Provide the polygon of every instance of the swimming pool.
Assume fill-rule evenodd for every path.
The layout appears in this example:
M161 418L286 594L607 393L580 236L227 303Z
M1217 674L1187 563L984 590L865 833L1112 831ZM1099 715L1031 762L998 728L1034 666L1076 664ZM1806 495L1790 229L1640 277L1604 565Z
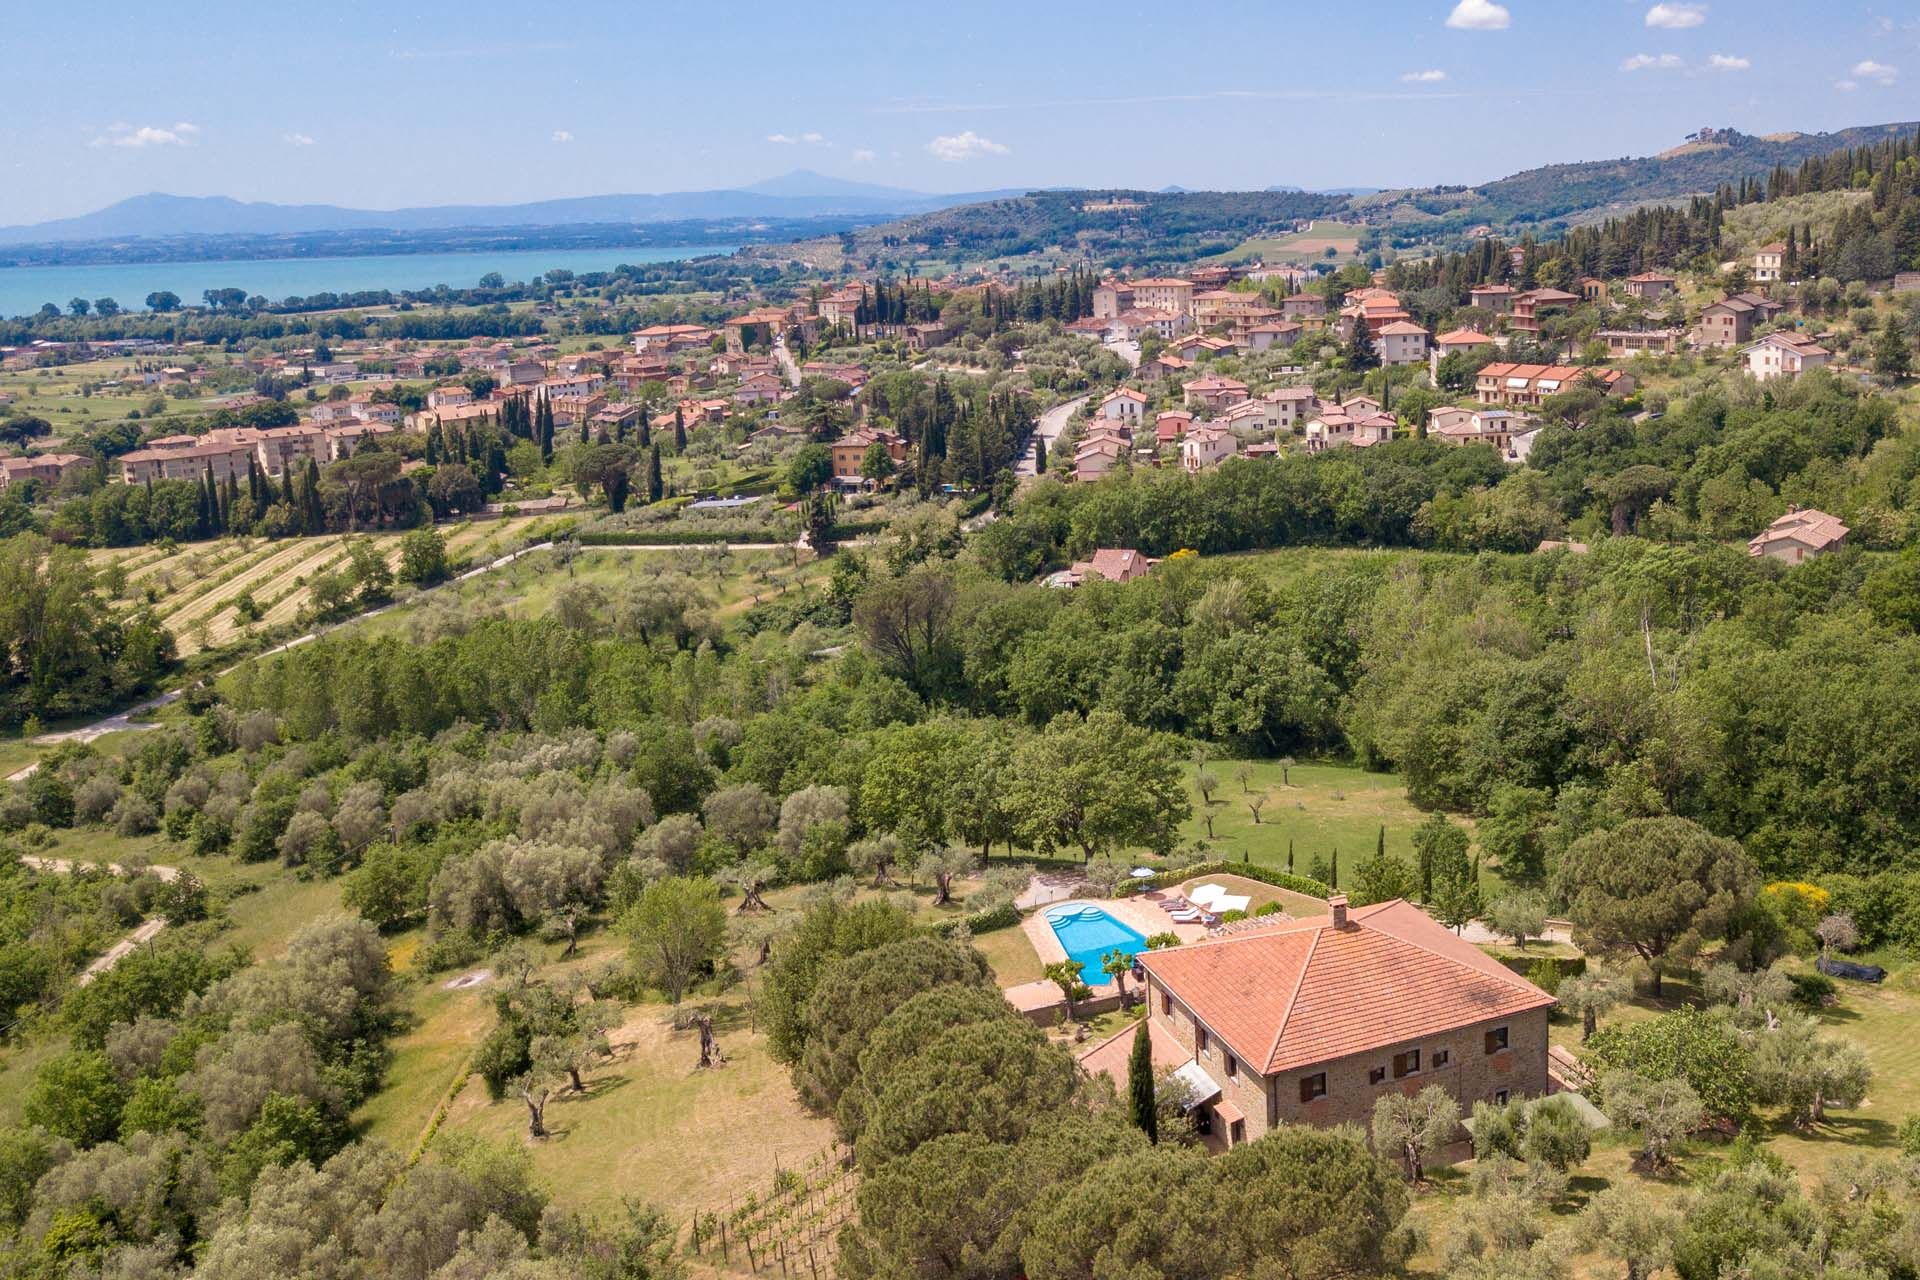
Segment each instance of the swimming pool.
M1099 985L1111 981L1102 970L1103 957L1117 949L1130 957L1147 948L1145 937L1098 907L1070 904L1048 910L1046 919L1070 959L1080 965L1083 979L1088 985Z

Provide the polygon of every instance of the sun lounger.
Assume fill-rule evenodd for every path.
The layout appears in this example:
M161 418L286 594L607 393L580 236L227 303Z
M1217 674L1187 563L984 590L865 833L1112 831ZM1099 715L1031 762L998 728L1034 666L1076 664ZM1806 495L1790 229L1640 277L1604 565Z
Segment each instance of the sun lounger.
M1171 920L1180 923L1201 923L1204 917L1201 912L1190 908L1171 912Z

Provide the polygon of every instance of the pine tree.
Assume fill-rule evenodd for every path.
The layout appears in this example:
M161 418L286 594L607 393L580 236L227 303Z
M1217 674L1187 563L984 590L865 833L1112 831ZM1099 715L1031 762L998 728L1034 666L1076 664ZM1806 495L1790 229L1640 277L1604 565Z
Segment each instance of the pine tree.
M1130 1117L1134 1125L1146 1135L1150 1142L1157 1143L1157 1113L1148 1015L1140 1019L1131 1050L1128 1069L1128 1096Z

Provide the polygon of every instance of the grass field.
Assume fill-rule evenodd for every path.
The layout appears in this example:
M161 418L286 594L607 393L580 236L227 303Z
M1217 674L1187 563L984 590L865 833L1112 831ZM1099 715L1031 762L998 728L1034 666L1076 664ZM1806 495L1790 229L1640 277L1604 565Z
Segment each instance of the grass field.
M1274 237L1258 237L1247 240L1214 260L1227 262L1292 260L1310 263L1317 261L1347 261L1356 255L1361 228L1326 220L1313 222L1307 230ZM1331 258L1326 251L1330 249L1335 250Z
M1373 855L1384 826L1388 853L1412 859L1412 832L1427 816L1412 805L1398 776L1336 763L1303 763L1285 770L1273 761L1210 761L1205 768L1219 781L1210 806L1191 783L1196 770L1187 768L1194 813L1181 829L1182 842L1202 842L1226 861L1246 860L1286 870L1291 847L1295 873L1308 874L1316 855L1330 863L1336 851L1344 870ZM1213 815L1211 836L1205 819L1208 812ZM1257 822L1251 805L1261 803Z

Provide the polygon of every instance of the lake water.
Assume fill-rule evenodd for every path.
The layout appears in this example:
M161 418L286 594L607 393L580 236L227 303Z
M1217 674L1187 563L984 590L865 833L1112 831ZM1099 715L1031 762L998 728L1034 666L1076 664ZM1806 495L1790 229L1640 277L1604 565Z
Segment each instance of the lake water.
M473 287L488 272L498 272L507 282L522 281L556 268L582 273L731 252L732 246L652 246L579 250L538 250L227 261L0 268L0 316L24 316L50 301L64 309L70 299L112 297L126 310L142 309L148 293L170 290L188 304L199 304L204 290L233 287L277 301L290 296L375 290L419 290L443 284L455 288Z

